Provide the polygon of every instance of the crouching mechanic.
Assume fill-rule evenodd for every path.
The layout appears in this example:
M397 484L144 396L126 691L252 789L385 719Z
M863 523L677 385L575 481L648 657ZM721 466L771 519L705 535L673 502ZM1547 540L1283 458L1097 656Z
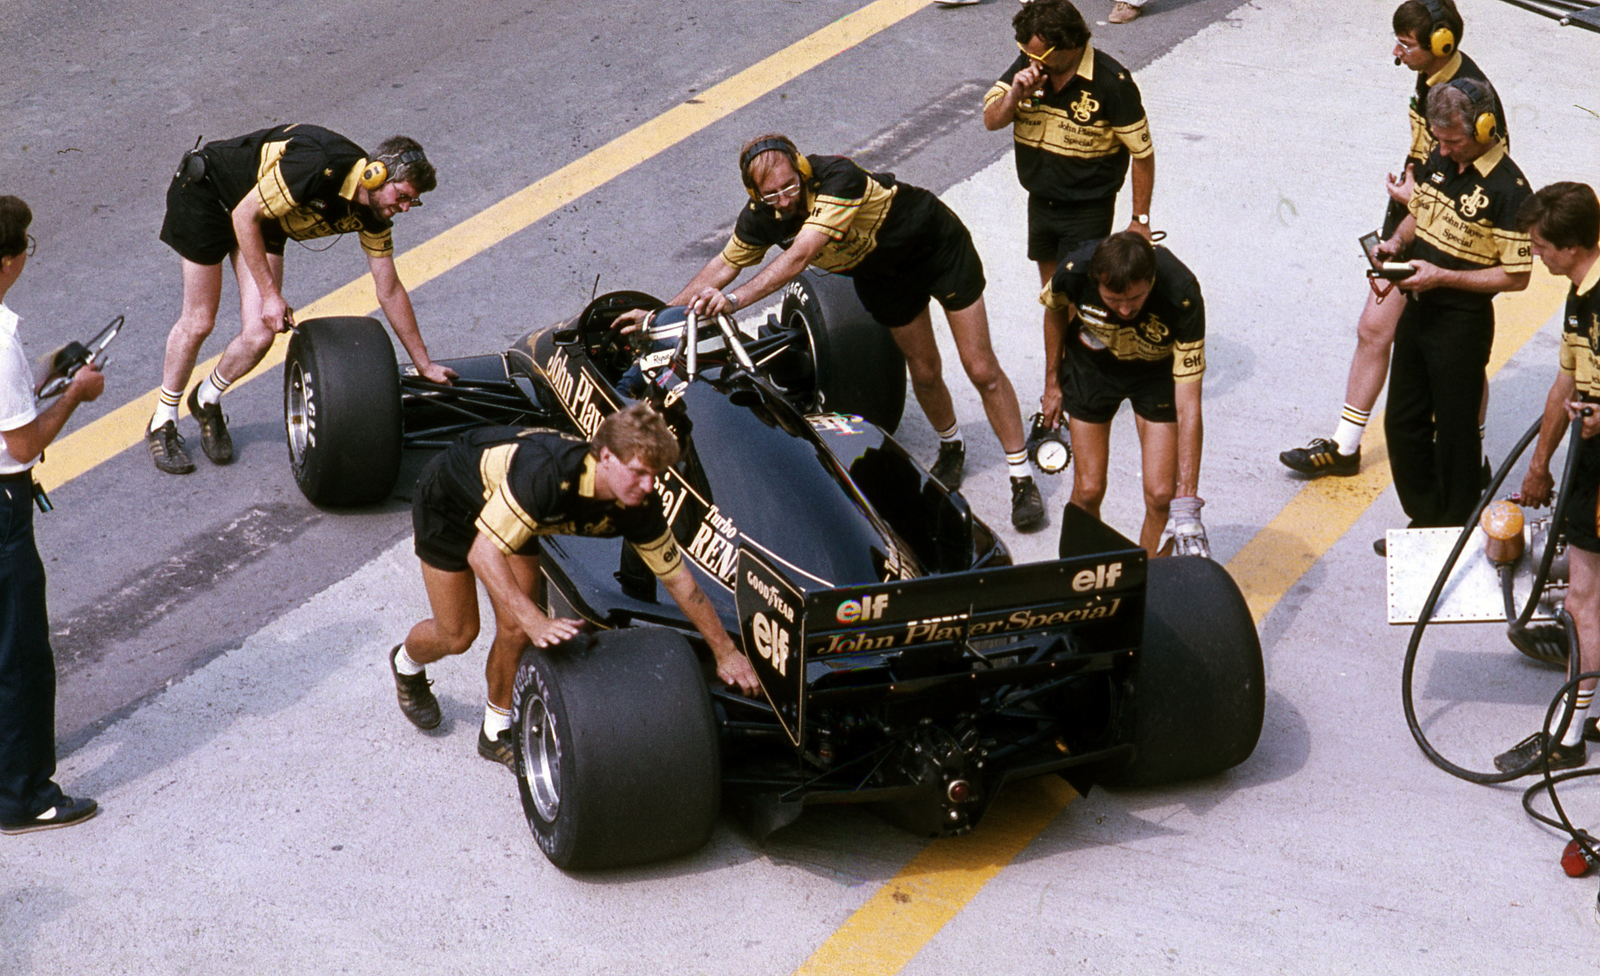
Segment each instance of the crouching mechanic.
M477 748L482 757L512 766L511 707L515 675L525 647L551 647L578 634L577 621L547 617L533 602L540 578L538 538L545 535L622 536L648 565L713 650L719 679L754 695L758 683L750 663L731 641L712 605L687 570L668 525L653 481L678 460L678 443L663 417L643 402L606 417L590 442L548 429L486 428L468 433L425 467L412 502L415 543L433 616L415 625L404 642L389 653L401 712L420 729L437 728L442 716L424 669L445 656L465 653L480 630L476 580L483 583L494 611L496 629L486 665L488 700Z
M1155 246L1139 233L1126 231L1086 244L1067 257L1041 295L1042 304L1065 312L1065 331L1046 345L1059 351L1059 398L1047 393L1042 407L1045 422L1054 428L1066 411L1075 459L1071 503L1098 518L1106 486L1111 421L1125 398L1132 403L1140 445L1145 515L1138 542L1153 556L1162 554L1169 539L1178 554L1210 556L1197 490L1202 448L1201 388L1204 369L1204 305L1195 275L1165 248Z
M1581 439L1568 450L1575 451L1573 481L1566 500L1563 529L1568 542L1570 586L1565 606L1575 622L1581 671L1600 671L1600 538L1596 515L1600 507L1600 384L1600 232L1600 202L1590 185L1563 181L1544 188L1522 203L1517 215L1518 228L1530 233L1532 251L1554 275L1567 277L1571 283L1565 306L1557 376L1549 392L1538 438L1519 496L1523 504L1539 507L1549 504L1554 483L1550 470L1551 457L1573 419L1582 415ZM1587 759L1585 740L1600 741L1595 718L1584 718L1594 700L1594 679L1580 683L1565 732L1550 749L1549 764L1554 770L1582 766ZM1495 759L1502 772L1529 766L1545 748L1551 737L1541 730Z
M844 156L801 155L787 136L762 135L742 148L738 165L752 201L740 213L730 242L670 302L707 314L733 313L779 290L810 265L852 278L859 300L876 321L888 328L907 361L915 396L942 443L931 474L953 491L961 485L965 453L931 323L929 301L936 298L944 308L964 369L979 393L988 420L1005 452L1012 485L1012 524L1019 529L1035 528L1045 521L1044 505L1027 463L1026 437L1016 395L992 348L983 295L986 284L980 258L962 221L930 191L896 181L891 174L869 173ZM785 252L745 284L724 293L742 269L758 264L774 244Z
M421 205L420 195L436 187L436 174L419 144L401 135L384 141L373 158L345 137L316 126L294 123L212 143L186 154L168 190L166 215L159 237L180 255L183 285L182 310L167 339L159 401L145 437L156 468L170 474L188 474L195 469L177 429L178 408L202 345L214 328L221 294L223 258L231 258L240 293L241 332L228 345L212 373L189 393L187 406L200 424L202 450L214 464L231 463L234 450L220 403L221 394L263 360L276 335L294 324L282 293L284 243L357 231L382 310L420 375L435 382L448 382L455 372L432 362L419 330L409 296L395 269L391 228L394 215Z

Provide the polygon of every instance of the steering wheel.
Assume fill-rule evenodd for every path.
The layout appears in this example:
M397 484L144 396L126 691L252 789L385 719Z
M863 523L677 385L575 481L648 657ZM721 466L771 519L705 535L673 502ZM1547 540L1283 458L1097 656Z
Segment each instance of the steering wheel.
M649 315L631 331L626 332L614 322L608 327L593 356L603 368L619 374L627 370L644 351L647 345Z

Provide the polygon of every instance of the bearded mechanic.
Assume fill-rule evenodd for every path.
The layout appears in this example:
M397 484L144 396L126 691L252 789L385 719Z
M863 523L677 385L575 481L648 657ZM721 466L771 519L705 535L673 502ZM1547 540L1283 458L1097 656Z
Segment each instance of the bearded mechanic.
M477 582L482 581L495 615L495 633L486 664L488 699L477 747L482 757L514 767L510 711L518 662L529 644L546 649L578 635L578 621L548 617L534 602L540 579L539 538L551 535L623 537L656 576L712 650L719 679L749 695L757 692L757 678L747 658L734 646L711 603L687 569L669 528L654 481L678 460L679 443L664 418L647 403L637 403L602 420L590 442L548 429L483 428L464 435L423 469L413 500L414 542L433 616L415 625L389 656L401 712L420 729L437 728L442 716L425 671L426 665L469 650L479 631Z
M234 451L220 403L223 392L262 361L276 336L294 323L282 293L284 242L303 241L336 234L358 233L382 310L420 375L439 384L454 378L454 372L431 361L393 258L392 217L422 204L421 195L436 188L437 174L418 143L402 135L389 138L372 158L348 138L317 126L292 123L209 144L186 153L168 189L166 214L160 237L180 255L183 285L183 309L168 336L159 399L145 438L157 469L183 475L195 469L177 429L179 405L202 345L214 329L221 293L223 259L231 259L240 294L241 332L226 347L216 368L188 394L188 408L200 424L202 450L213 463L230 464Z
M802 155L788 137L772 133L754 138L740 150L740 173L752 201L740 212L730 242L668 303L712 315L734 312L782 288L810 265L851 278L862 305L892 336L905 357L917 401L942 441L932 475L953 491L961 486L965 456L951 396L942 376L942 362L932 328L929 303L936 299L943 307L964 368L980 396L988 420L1004 450L1011 483L1013 526L1026 531L1045 524L1045 507L1028 465L1026 437L1014 389L993 351L983 295L986 285L980 257L962 220L930 191L897 181L891 174L869 173L844 156ZM739 288L724 291L744 269L758 265L775 244L784 253ZM637 322L644 313L630 313L618 322Z

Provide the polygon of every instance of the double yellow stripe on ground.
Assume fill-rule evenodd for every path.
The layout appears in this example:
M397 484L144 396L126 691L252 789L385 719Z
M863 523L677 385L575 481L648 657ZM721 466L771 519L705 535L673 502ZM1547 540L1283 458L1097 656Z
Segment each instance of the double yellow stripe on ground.
M1046 776L1003 793L974 835L934 841L878 891L795 972L797 976L890 976L899 972L982 887L1030 844L1077 795L1059 778ZM1288 591L1354 524L1391 483L1380 413L1374 415L1363 442L1363 470L1355 477L1312 480L1226 564L1240 586L1258 625ZM1564 298L1567 280L1553 278L1540 266L1526 291L1497 298L1497 330L1488 373L1493 376L1548 320ZM1328 420L1334 419L1336 404L1329 403Z
M933 0L876 0L677 106L465 220L395 259L402 280L416 288L749 104L818 65L928 7ZM159 396L154 389L101 417L54 444L36 476L48 490L61 486L142 441ZM364 276L297 310L298 318L371 314L376 306L371 276ZM282 363L287 343L279 341L258 368L233 384L243 383ZM197 366L195 375L206 376L219 360L215 357Z
M877 0L702 93L695 102L680 105L397 257L402 279L418 287L809 70L929 5L932 0ZM1004 793L973 836L933 842L884 885L801 966L797 973L868 976L896 974L1077 796L1057 777L1044 777ZM1312 481L1227 564L1259 623L1298 579L1346 532L1390 483L1380 417L1375 416L1366 439L1364 470L1355 478ZM58 487L141 441L158 394L153 389L56 443L37 476L48 489ZM1541 327L1561 301L1566 284L1538 270L1529 291L1501 298L1492 375ZM372 280L364 276L297 310L300 318L370 314L374 307ZM247 381L282 363L285 343L279 342L258 369L235 384ZM197 376L211 371L216 358L197 365Z

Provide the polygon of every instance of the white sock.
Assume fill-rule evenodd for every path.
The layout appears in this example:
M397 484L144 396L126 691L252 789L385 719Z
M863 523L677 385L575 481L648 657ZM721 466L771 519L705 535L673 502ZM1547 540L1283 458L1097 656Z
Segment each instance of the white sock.
M1031 470L1028 463L1028 455L1026 449L1018 452L1007 452L1005 456L1011 478L1018 480L1031 477Z
M1370 417L1370 411L1361 411L1345 403L1341 412L1341 417L1332 439L1335 443L1340 454L1350 455L1359 449L1360 442Z
M1576 745L1582 740L1583 726L1594 697L1594 690L1585 691L1580 689L1577 693L1572 720L1561 740L1561 745L1570 747ZM1557 719L1559 723L1559 712Z
M947 430L940 431L936 431L942 443L957 443L962 440L959 429L959 425L953 422Z
M509 710L503 710L490 703L485 708L483 727L483 733L491 740L496 739L502 732L508 730L511 726L511 714Z
M162 387L159 391L159 401L155 412L152 418L148 430L153 431L157 430L169 421L176 423L178 416L178 409L182 396L181 391L174 392Z
M197 396L198 401L203 405L214 405L218 403L222 395L231 385L231 381L227 380L220 375L219 368L214 369L210 374L199 386Z
M410 657L403 643L394 655L395 667L398 673L408 676L414 676L424 672L425 666L417 663Z

